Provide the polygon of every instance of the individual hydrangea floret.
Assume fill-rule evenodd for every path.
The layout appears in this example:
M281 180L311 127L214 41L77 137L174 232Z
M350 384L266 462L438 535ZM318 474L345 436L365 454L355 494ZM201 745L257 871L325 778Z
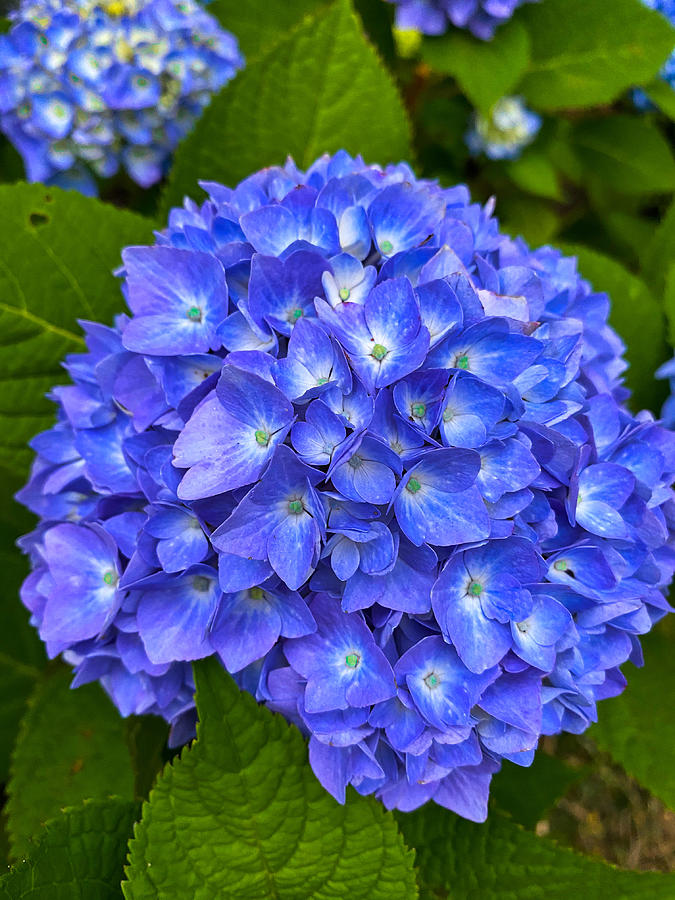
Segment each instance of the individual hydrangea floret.
M75 670L74 685L99 679L123 715L154 712L171 722L174 745L192 737L195 723L191 661L215 655L243 689L296 724L309 739L309 759L320 782L341 802L349 785L405 811L431 800L473 820L485 819L490 780L504 759L529 766L541 735L583 731L596 717L596 702L623 690L622 662L641 662L639 637L669 610L665 591L671 578L675 435L625 406L623 344L607 323L610 302L577 274L575 261L548 247L534 251L500 233L491 205L472 204L467 189L418 180L407 165L372 166L341 151L300 172L293 162L258 172L234 188L204 183L208 199L173 210L154 247L130 247L123 252L123 289L131 314L118 316L113 326L83 322L89 352L65 359L72 385L54 388L58 423L32 442L38 458L20 500L41 517L37 529L20 542L33 564L21 594L51 656L62 654Z
M122 168L143 188L154 184L166 172L173 149L190 130L210 99L244 64L235 38L193 0L22 0L17 10L10 12L11 31L0 37L0 128L23 157L28 180L72 186L90 194L97 192L95 177L108 178Z
M536 0L388 0L396 4L396 27L402 31L416 31L429 35L440 35L446 32L449 26L468 29L477 37L484 40L490 40L498 26L511 18L516 8L526 2L536 2Z
M503 97L495 104L488 116L476 111L473 116L471 126L465 137L466 143L471 153L476 156L483 154L492 160L513 159L519 157L523 149L534 141L541 127L541 117L527 108L521 97Z

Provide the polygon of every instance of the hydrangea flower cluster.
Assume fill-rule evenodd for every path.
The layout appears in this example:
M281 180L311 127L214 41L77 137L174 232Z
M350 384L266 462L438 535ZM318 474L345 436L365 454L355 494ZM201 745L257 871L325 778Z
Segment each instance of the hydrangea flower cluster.
M24 159L28 180L74 186L89 194L97 193L94 176L110 177L123 167L140 186L149 187L164 175L173 149L191 128L211 98L243 64L236 40L193 0L22 0L18 10L10 14L12 29L0 38L0 127Z
M534 141L541 127L541 117L527 108L521 97L503 97L495 104L488 117L477 111L475 111L470 128L464 138L471 153L476 156L483 154L492 160L513 159L519 157L523 149Z
M596 702L623 690L622 662L641 660L639 637L669 609L663 593L674 572L669 536L674 514L675 435L624 406L622 342L607 324L608 301L577 274L574 261L547 247L534 251L500 233L491 205L473 204L464 185L447 189L416 178L405 163L381 169L341 152L300 172L293 162L258 172L233 189L206 182L207 201L173 210L155 245L124 250L124 291L132 315L119 315L113 327L84 322L88 352L65 361L73 384L53 389L59 421L32 442L38 458L19 499L42 518L38 528L20 542L34 565L21 593L51 657L62 653L75 669L74 685L99 679L123 714L153 712L172 722L174 743L187 740L195 729L190 661L215 654L242 687L309 735L309 759L320 782L342 802L347 784L405 811L432 800L473 820L485 818L490 778L504 759L529 766L541 734L583 731L596 717Z
M671 24L675 24L675 0L642 0L645 6L656 10L664 15ZM675 89L675 47L672 53L661 69L660 75L662 79ZM650 110L654 109L654 105L647 95L640 89L633 90L633 99L636 106L642 110Z
M396 26L401 30L414 30L429 35L441 35L447 31L449 25L470 30L477 37L484 40L490 40L499 25L511 18L516 8L526 2L536 2L536 0L388 0L397 4L396 15Z

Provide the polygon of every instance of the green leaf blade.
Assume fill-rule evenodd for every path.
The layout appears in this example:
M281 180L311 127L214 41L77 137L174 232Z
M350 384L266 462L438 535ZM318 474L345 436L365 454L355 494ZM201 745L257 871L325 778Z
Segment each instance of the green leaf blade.
M675 649L672 637L660 630L644 639L645 665L636 671L632 666L627 674L628 684L622 695L599 707L599 719L589 732L600 748L610 753L613 759L671 809L675 809L675 773L668 759L668 753L675 744L675 724L671 712L675 705Z
M206 660L195 667L200 722L197 743L183 751L179 760L166 768L143 808L143 815L131 843L127 879L123 886L127 900L184 896L200 900L221 896L237 898L277 897L292 900L297 897L390 900L416 897L411 855L405 848L392 818L378 802L351 794L346 805L341 807L320 787L306 761L306 748L300 734L283 719L258 706L252 697L240 691L215 660Z
M530 59L530 42L527 30L516 18L500 28L494 40L482 41L459 29L452 29L446 35L436 38L426 38L423 43L421 53L424 60L434 71L455 77L469 99L478 109L487 114L499 99L511 93L526 70Z
M290 36L246 69L215 98L191 134L179 147L163 201L164 212L181 203L184 195L195 196L198 180L214 180L230 186L265 166L283 164L289 154L302 169L309 165L321 154L344 149L354 154L362 153L368 162L396 162L410 155L409 124L394 82L363 34L362 27L348 0L338 0L330 7L302 23Z
M591 900L669 900L675 895L675 875L654 873L623 871L560 846L523 829L503 815L493 813L485 823L477 825L430 804L413 813L396 815L408 843L417 848L421 900L437 900L443 896L455 900L566 900L575 897Z
M69 687L73 672L60 669L39 682L23 720L12 758L11 775L7 788L9 798L7 803L8 827L13 856L17 858L29 852L31 837L38 834L43 823L53 817L64 806L75 805L87 799L117 795L131 800L134 796L134 774L124 734L124 722L98 684L90 684L74 690Z
M73 192L35 184L0 185L0 207L3 211L0 235L0 369L2 373L0 397L0 464L13 473L26 471L32 454L25 444L35 433L48 427L53 417L53 405L43 396L53 384L64 379L61 363L67 353L83 349L83 342L75 319L82 318L105 322L124 309L124 302L113 270L120 266L120 250L126 245L146 242L152 235L151 221Z
M0 900L118 900L120 896L120 884L127 841L137 814L137 805L117 798L104 801L93 801L86 803L80 808L67 810L47 824L36 847L31 849L30 857L0 879Z
M675 31L662 15L646 7L638 0L585 0L571 3L567 0L547 0L522 8L517 17L528 30L532 49L532 61L518 89L535 108L548 111L609 103L631 86L645 84L655 77L675 45Z

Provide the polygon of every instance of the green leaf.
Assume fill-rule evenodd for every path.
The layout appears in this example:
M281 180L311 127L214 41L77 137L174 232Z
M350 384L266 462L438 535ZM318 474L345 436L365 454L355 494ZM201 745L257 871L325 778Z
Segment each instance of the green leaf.
M455 77L469 100L484 113L488 113L497 100L511 93L527 68L530 58L530 43L527 31L520 21L513 19L501 28L493 41L482 41L459 29L452 29L441 37L427 38L422 42L421 55L425 62L437 72Z
M583 900L671 900L675 894L675 875L624 871L616 869L605 863L581 855L523 829L503 815L493 813L485 824L474 824L436 806L430 804L413 813L396 815L408 843L416 847L421 900L437 900L443 896L457 900L568 900L577 896Z
M248 66L210 105L192 133L178 149L164 200L164 210L182 202L182 196L198 194L197 179L215 180L231 186L262 167L283 163L289 153L302 169L311 164L318 155L343 148L352 153L362 153L368 161L385 163L406 158L410 151L408 122L394 83L366 38L348 0L337 0L333 6L300 26L292 35L255 63Z
M280 41L299 22L318 8L327 4L328 0L285 0L271 3L267 0L213 0L208 7L208 11L216 17L226 29L235 35L248 65Z
M672 348L675 348L675 263L671 262L668 266L664 294L664 306L666 315L668 322L668 340Z
M561 188L557 172L548 155L544 152L533 149L525 151L518 159L509 162L506 166L507 173L514 183L523 190L544 198L560 201L564 199L564 194Z
M582 769L574 769L559 759L546 753L539 751L530 767L524 768L513 764L507 761L493 779L491 785L491 797L494 804L499 810L509 813L515 821L529 829L534 829L537 823L558 799L565 793L569 786L585 774Z
M9 759L28 698L32 692L45 660L44 649L35 629L29 623L29 614L19 600L19 588L28 571L28 562L13 544L20 535L32 530L34 517L11 499L12 492L21 484L0 474L0 479L5 482L0 490L0 569L3 589L0 595L0 616L3 626L0 630L0 784L6 782L9 770Z
M591 119L581 122L572 134L573 146L588 175L605 183L615 192L628 194L665 193L675 189L675 159L669 144L654 123L643 117L627 115L618 115L610 117Z
M643 84L654 78L675 44L675 31L661 14L647 8L638 0L545 0L519 11L518 19L528 29L532 50L532 61L518 89L534 107L543 110L584 107L611 102L630 86Z
M554 239L561 225L559 216L552 204L544 199L523 195L514 197L510 196L501 198L498 205L498 215L503 231L513 236L522 236L528 243L538 246Z
M26 446L28 439L51 424L54 406L44 396L54 383L65 378L60 363L66 353L84 349L76 317L106 322L125 307L114 271L120 264L120 250L126 245L146 242L152 237L152 222L74 192L38 185L0 185L0 311L0 366L2 386L0 393L0 464L13 472L25 472L32 455Z
M351 794L342 807L319 785L308 764L306 746L299 732L281 717L258 705L249 694L241 692L215 659L210 659L194 665L199 716L198 739L175 763L168 765L143 807L142 819L135 829L123 890L127 900L182 897L200 900L275 897L284 900L300 898L349 898L353 900L393 900L416 897L412 855L405 848L392 816L376 800Z
M62 807L76 804L85 799L106 797L113 794L130 799L134 798L134 777L129 750L125 741L123 720L99 685L95 683L73 690L69 687L73 672L61 669L40 682L29 704L12 757L11 776L7 789L9 797L7 805L8 827L13 855L19 857L28 853L29 839L38 833L43 823L54 816Z
M670 83L661 78L657 78L643 88L643 89L651 101L666 115L670 118L675 120L675 91Z
M125 736L133 764L135 776L134 791L136 799L146 799L164 763L163 753L166 747L168 735L168 723L157 715L138 716L134 715L125 719Z
M118 900L127 842L137 813L137 805L117 798L112 798L105 801L88 801L80 808L67 810L47 824L29 858L0 879L0 900L103 900Z
M657 412L663 400L664 386L653 379L654 371L669 355L665 337L665 323L663 311L645 283L615 260L596 251L580 245L566 245L563 251L577 257L581 274L590 282L596 291L607 291L611 302L609 321L626 343L626 357L630 366L626 374L626 383L633 393L631 406L636 410L647 407Z
M12 657L0 652L0 783L6 782L9 771L10 756L15 742L18 730L28 699L34 688L40 671L24 664Z
M672 809L675 809L675 771L670 763L669 755L675 744L675 721L671 713L675 706L675 640L658 630L644 640L645 666L637 671L631 666L627 676L628 685L622 695L599 707L599 721L589 730L589 736L632 776Z
M672 202L653 234L652 240L643 253L641 271L644 278L649 284L658 300L662 298L665 287L666 278L670 265L675 262L675 202Z

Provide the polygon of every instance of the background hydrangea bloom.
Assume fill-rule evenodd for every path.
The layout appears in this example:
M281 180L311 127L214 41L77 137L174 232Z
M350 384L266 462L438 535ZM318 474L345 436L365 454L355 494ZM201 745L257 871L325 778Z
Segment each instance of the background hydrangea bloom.
M324 786L342 801L348 784L405 811L432 800L476 821L485 818L490 778L504 759L528 766L542 734L583 731L596 717L596 702L623 690L622 662L641 660L639 637L670 609L663 594L674 570L669 538L675 507L670 486L675 465L675 435L626 408L621 341L607 323L609 300L577 275L575 263L548 246L535 251L501 234L491 206L472 205L467 189L417 180L405 164L379 169L341 152L299 172L293 162L258 172L233 189L204 183L209 199L174 210L156 245L124 250L124 290L132 315L119 315L113 327L84 322L89 352L65 360L73 385L54 389L58 423L33 441L37 456L30 482L18 496L42 521L21 543L34 565L21 593L51 656L61 653L75 667L75 685L99 679L123 714L153 712L170 720L175 744L193 735L194 721L190 660L216 654L241 685L308 734L311 764Z
M516 8L526 2L535 2L535 0L388 0L397 4L396 15L396 26L402 30L414 30L430 35L439 35L445 33L450 25L470 30L476 37L487 40L492 38L497 27L511 17Z
M175 145L187 134L214 92L220 89L243 63L236 40L193 0L119 0L115 2L67 0L22 0L18 10L10 13L11 30L0 38L0 127L24 158L28 180L75 186L87 193L95 193L93 174L107 178L122 168L143 188L161 179Z
M521 97L503 97L495 104L488 117L477 111L474 115L471 126L465 137L466 143L472 154L477 155L484 153L489 159L516 159L524 148L533 142L541 127L541 117L527 108Z

